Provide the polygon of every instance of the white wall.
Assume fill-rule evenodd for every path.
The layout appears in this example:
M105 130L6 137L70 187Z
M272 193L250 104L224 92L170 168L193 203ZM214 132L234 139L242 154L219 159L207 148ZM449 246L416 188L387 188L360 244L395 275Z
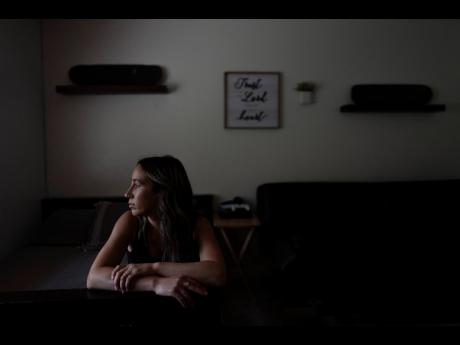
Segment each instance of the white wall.
M348 20L47 20L44 24L44 54L47 130L47 164L50 195L57 196L112 195L125 192L135 160L144 156L170 153L181 159L188 170L195 193L212 193L224 199L239 195L254 200L257 186L265 182L304 180L378 180L449 178L460 178L460 108L457 85L460 78L460 20ZM277 130L248 130L224 129L223 78L225 71L277 71L282 73L282 128ZM160 64L168 70L168 84L177 85L177 90L169 94L137 95L65 96L55 93L55 85L69 83L67 72L74 64L118 63ZM436 93L432 103L447 104L447 111L431 114L347 114L339 112L339 106L350 102L350 86L359 83L420 83L430 85ZM317 102L309 106L299 106L294 86L304 80L318 82Z
M43 89L41 46L41 29L39 20L0 20L0 74L1 78L0 91L0 153L1 161L0 178L1 182L0 189L2 200L0 204L0 257L5 256L31 238L40 220L40 200L45 194Z

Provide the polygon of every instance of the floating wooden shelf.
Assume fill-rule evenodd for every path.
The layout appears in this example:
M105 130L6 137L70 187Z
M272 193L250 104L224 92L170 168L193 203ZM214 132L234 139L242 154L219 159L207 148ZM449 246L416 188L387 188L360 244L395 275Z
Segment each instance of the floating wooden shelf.
M340 112L430 112L445 111L447 107L443 104L433 104L417 106L367 106L351 104L347 104L349 105L344 105L340 107Z
M70 95L87 94L132 94L155 93L168 93L169 91L166 85L56 85L56 92L62 94Z

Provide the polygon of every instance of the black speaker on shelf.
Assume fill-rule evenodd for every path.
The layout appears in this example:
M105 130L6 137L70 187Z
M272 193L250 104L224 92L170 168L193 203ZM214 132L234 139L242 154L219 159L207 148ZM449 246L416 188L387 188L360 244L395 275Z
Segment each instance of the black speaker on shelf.
M95 64L93 65L77 65L72 67L69 71L69 77L72 82L79 85L154 85L162 83L164 76L163 69L157 65L122 64Z
M433 95L431 88L425 85L415 84L359 84L352 86L351 92L351 98L356 105L365 106L421 106L429 103Z

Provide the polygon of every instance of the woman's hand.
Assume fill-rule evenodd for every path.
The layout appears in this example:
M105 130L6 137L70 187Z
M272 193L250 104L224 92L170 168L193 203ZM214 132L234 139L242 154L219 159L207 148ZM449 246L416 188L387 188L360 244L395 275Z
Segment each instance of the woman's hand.
M194 302L191 293L192 292L196 293L203 296L207 296L207 291L205 287L197 281L193 279L188 277L183 276L181 277L158 277L154 286L154 290L157 295L166 296L172 296L185 308L194 306Z
M151 274L155 273L154 269L153 264L147 263L139 264L118 265L112 270L111 277L115 287L115 289L120 291L123 293L128 291L132 282L134 278Z

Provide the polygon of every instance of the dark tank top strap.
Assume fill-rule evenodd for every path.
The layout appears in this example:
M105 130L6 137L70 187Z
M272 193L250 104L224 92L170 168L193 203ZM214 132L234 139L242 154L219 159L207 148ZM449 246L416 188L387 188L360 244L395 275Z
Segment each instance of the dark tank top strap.
M129 263L145 263L156 262L161 261L161 258L157 257L150 256L149 246L148 242L146 229L147 223L147 217L137 217L138 221L138 230L131 243L131 253L129 250L127 253Z
M147 225L148 221L146 217L142 216L137 217L138 221L138 230L131 243L131 252L127 251L128 263L143 263L158 262L163 261L163 257L155 257L151 256L149 249L149 244L147 236ZM193 262L200 261L199 251L199 247L197 241L196 236L193 236L193 238L190 238L186 245L185 254L181 261L184 262ZM196 225L197 219L195 219L195 227Z

